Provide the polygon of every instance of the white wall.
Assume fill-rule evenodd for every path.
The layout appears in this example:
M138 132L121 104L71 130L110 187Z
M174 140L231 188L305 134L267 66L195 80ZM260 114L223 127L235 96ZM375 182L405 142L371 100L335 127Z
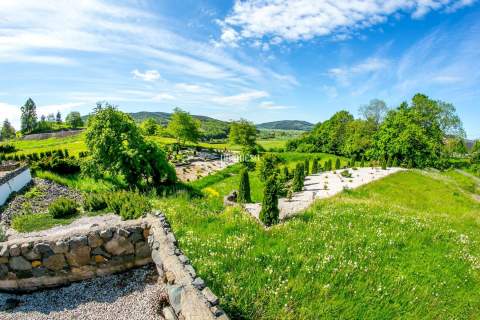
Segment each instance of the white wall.
M0 186L0 205L3 205L6 201L11 193L13 192L17 192L19 191L29 183L32 179L31 174L29 169L27 169L7 182Z

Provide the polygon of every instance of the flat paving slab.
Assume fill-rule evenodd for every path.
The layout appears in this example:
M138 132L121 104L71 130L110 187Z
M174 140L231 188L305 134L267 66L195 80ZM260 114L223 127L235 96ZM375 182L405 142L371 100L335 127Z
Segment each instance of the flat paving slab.
M280 220L287 218L307 209L316 200L331 197L341 192L346 188L353 189L369 183L405 169L399 168L390 168L383 170L380 168L360 168L356 169L344 169L320 173L307 176L305 180L303 191L295 193L291 200L284 198L279 199ZM253 216L258 219L261 208L261 203L245 204L245 209ZM351 178L342 176L340 172L347 170L351 174Z

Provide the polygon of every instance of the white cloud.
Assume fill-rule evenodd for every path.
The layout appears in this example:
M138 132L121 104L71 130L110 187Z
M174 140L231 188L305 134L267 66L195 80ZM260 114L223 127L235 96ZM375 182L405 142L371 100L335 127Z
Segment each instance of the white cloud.
M184 83L177 83L175 86L175 88L180 90L183 91L193 93L199 93L203 91L204 89L202 86L194 84Z
M15 106L7 103L0 102L0 127L5 119L9 119L10 123L17 129L21 128L20 127L20 114L21 114L19 106Z
M213 97L212 100L214 102L223 105L233 105L235 106L247 104L252 101L260 99L269 96L268 92L257 90L245 92L239 94L228 96L223 96Z
M327 73L332 77L336 79L340 84L345 85L349 85L352 78L358 76L362 76L376 73L386 69L390 64L389 60L381 58L375 57L371 57L357 64L350 66L338 67L329 69Z
M152 98L153 101L164 101L175 100L175 97L172 95L166 93L163 93L156 95L153 97Z
M322 1L302 0L237 0L230 15L220 22L223 32L221 39L225 39L227 44L235 43L242 39L256 39L268 37L271 44L277 44L283 41L290 41L307 40L317 37L332 35L338 39L348 37L353 31L370 27L387 21L390 16L405 12L410 14L414 18L420 18L431 11L440 10L450 12L471 4L476 0L366 0L362 1L356 0L326 0Z
M160 79L160 73L156 70L148 70L142 73L142 72L137 69L136 69L131 72L131 73L135 79L140 79L144 81L151 82Z
M278 105L271 101L264 101L260 103L260 108L270 110L278 110L291 109L292 107L282 105Z

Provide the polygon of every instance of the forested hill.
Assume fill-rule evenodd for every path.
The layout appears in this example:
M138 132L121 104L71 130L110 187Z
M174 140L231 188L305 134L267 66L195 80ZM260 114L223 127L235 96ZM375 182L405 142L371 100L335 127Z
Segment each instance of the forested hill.
M255 126L259 129L265 129L286 130L290 130L311 131L314 126L315 125L306 121L294 120L283 120L281 121L277 121L258 124Z

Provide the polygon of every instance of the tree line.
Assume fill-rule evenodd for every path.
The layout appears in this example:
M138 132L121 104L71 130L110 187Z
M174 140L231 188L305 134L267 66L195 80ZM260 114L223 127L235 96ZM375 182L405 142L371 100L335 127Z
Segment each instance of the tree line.
M76 129L84 126L84 123L79 112L75 111L70 112L63 121L60 111L55 114L42 115L38 119L37 112L37 107L33 99L29 98L21 108L21 127L19 133L24 135L29 134L46 132L64 129ZM0 132L0 140L7 140L15 138L17 134L17 132L8 119L5 119Z
M291 151L310 152L324 152L349 157L358 161L364 159L381 161L387 159L394 159L400 164L413 167L443 167L454 154L466 155L465 134L461 121L453 105L442 101L433 100L423 94L415 94L410 103L404 102L397 107L389 110L383 101L373 100L367 105L360 108L361 118L357 119L347 111L340 111L324 122L317 124L311 132L292 140L287 143L287 149Z

